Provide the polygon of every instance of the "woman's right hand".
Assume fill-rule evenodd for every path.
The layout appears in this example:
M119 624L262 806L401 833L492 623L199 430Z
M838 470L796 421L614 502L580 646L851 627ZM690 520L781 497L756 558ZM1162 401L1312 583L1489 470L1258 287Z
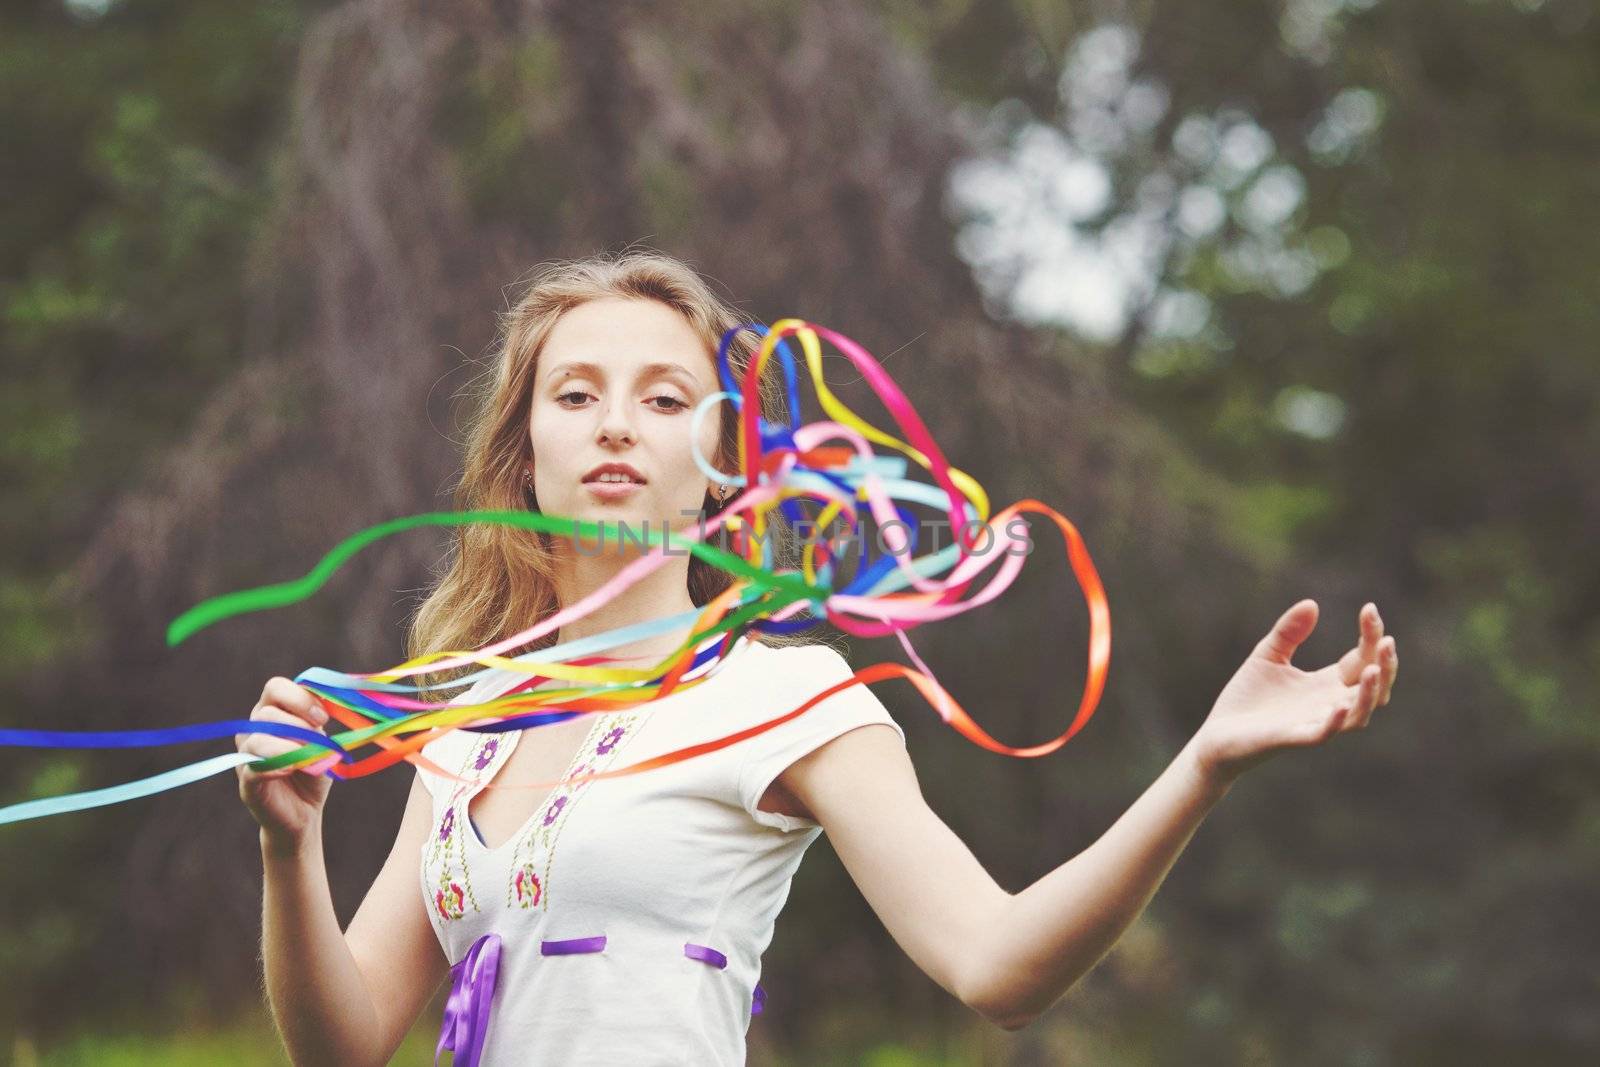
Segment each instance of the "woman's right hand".
M296 849L320 823L322 809L333 782L327 776L309 774L292 767L257 773L244 764L236 768L240 781L240 797L260 826L264 845L287 850ZM329 717L311 691L282 676L269 679L249 719L285 723L321 732ZM237 750L266 759L302 747L302 742L266 734L235 734Z

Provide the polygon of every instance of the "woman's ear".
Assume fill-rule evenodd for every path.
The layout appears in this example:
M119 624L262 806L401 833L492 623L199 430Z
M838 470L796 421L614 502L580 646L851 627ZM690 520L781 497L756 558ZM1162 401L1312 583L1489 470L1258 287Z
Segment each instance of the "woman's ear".
M731 466L729 459L720 440L712 462L712 467L719 472L728 471ZM709 496L720 505L725 502L725 498L718 493L725 483L721 478L709 483L708 490Z
M531 461L525 465L522 481L522 487L530 503L531 510L539 511L537 501Z

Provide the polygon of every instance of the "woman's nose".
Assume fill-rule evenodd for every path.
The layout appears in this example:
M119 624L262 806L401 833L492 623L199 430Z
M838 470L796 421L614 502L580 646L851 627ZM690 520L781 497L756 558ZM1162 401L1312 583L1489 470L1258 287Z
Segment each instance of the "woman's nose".
M606 443L633 443L635 439L634 430L629 417L628 401L624 399L611 401L605 409L599 424L597 432L600 441Z

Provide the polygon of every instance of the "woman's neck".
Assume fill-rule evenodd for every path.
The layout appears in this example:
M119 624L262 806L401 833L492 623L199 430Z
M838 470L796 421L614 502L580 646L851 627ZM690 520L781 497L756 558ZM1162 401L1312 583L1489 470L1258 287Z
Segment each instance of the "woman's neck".
M564 643L692 611L696 608L687 590L688 556L670 556L665 563L617 592L615 596L561 627L557 641ZM556 594L564 609L594 594L636 558L609 552L595 556L567 555L556 573ZM688 639L695 625L692 619L667 631L601 650L597 653L614 658L660 660Z

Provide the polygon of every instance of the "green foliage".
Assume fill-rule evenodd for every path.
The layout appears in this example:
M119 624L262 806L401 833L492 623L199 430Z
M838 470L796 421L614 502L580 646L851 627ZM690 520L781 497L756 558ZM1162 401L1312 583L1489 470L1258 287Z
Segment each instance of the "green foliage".
M139 480L156 450L235 366L251 312L242 299L246 253L259 234L271 198L270 163L287 85L278 75L294 49L302 7L274 2L236 11L202 3L116 4L100 17L0 15L0 133L16 162L0 214L0 345L8 387L0 397L0 478L7 486L8 520L0 535L0 590L13 640L0 644L0 679L8 678L73 639L75 626L54 607L44 575L68 562L87 519L119 487Z
M559 217L563 192L581 177L572 171L558 142L570 120L567 83L569 58L562 56L558 40L547 34L535 33L506 43L505 48L490 56L474 55L464 41L459 57L459 67L471 75L451 83L434 117L434 129L441 142L451 147L460 185L478 219L511 216L534 228L548 226Z
M189 1027L175 1032L143 1034L84 1034L39 1051L28 1041L28 1052L13 1059L15 1067L52 1067L212 1067L223 1062L238 1067L279 1067L289 1062L269 1019L261 1011L253 1011L231 1026L222 1028ZM437 1026L430 1020L426 1026L421 1024L408 1035L391 1061L400 1064L431 1063L437 1036Z
M0 478L5 487L5 522L0 528L0 680L14 699L6 724L50 725L23 707L21 680L58 657L96 645L101 636L94 610L67 607L66 574L110 498L142 477L178 437L194 409L236 368L252 312L244 297L248 256L260 241L272 195L272 170L304 5L273 2L237 9L202 3L10 6L0 17L0 140L6 144L6 194L0 204ZM127 856L108 860L117 821L82 816L7 827L0 893L15 905L0 938L0 1060L11 1054L10 1035L49 1021L74 997L85 998L115 969L84 967L115 918ZM39 756L8 750L0 785L6 801L98 785L79 756Z

